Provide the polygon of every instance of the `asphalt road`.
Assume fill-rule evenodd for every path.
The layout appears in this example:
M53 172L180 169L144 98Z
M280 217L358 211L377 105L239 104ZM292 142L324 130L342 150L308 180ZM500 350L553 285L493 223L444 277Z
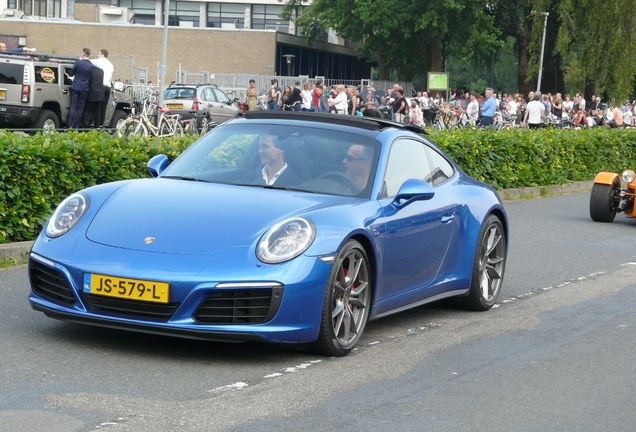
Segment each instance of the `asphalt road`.
M500 304L487 313L471 313L442 304L429 305L370 323L357 350L346 358L327 358L274 346L255 344L234 345L183 340L100 329L59 322L31 310L26 299L28 289L24 267L0 270L0 431L202 431L330 431L334 430L373 431L397 430L416 431L633 431L636 420L636 261L631 247L636 221L618 215L614 224L591 223L587 210L589 192L555 197L506 203L512 231L507 269Z

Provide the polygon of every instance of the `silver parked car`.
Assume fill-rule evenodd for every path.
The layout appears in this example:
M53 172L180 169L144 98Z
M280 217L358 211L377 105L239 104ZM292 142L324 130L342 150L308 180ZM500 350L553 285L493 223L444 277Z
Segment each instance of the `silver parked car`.
M190 111L197 111L196 115L200 126L201 121L205 116L214 123L219 124L238 116L240 112L238 105L221 90L214 85L210 84L173 84L164 91L164 104L174 114L180 114L183 119L191 119L194 114Z

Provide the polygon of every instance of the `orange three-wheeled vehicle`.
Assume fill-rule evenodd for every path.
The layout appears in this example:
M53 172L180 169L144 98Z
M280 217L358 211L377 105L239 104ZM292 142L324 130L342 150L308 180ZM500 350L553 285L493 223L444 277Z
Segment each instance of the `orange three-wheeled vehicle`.
M592 189L590 200L590 215L593 220L599 222L612 222L617 212L624 212L627 216L636 217L634 209L634 197L636 194L636 174L631 170L625 170L620 177L617 173L609 172L601 172L596 175ZM622 189L621 185L621 177L626 186Z

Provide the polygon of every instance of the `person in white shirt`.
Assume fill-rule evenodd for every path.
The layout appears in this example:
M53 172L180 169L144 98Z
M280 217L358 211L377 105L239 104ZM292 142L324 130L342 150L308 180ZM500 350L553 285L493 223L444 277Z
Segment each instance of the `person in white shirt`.
M626 108L625 112L623 114L623 126L626 127L631 127L632 125L633 116L632 113L631 106L630 104L626 104L625 108Z
M518 106L518 105L513 95L508 96L508 102L506 106L506 110L509 116L513 116L513 118L516 117Z
M334 104L337 110L338 114L347 114L347 96L344 85L337 85L337 94L334 101Z
M545 115L545 106L540 102L541 96L539 93L536 93L533 100L528 103L522 125L523 126L527 125L529 128L536 129L543 127L543 122Z
M104 89L104 103L101 104L101 108L99 114L99 126L103 127L104 125L106 111L111 91L111 83L114 70L114 66L108 59L108 51L105 49L100 49L98 55L97 59L92 60L94 66L98 67L104 71L104 79L103 83Z
M568 117L570 114L573 108L574 103L573 102L568 94L565 94L565 99L562 104L563 110L563 117Z
M474 126L478 118L479 110L479 106L478 102L474 93L473 92L470 96L470 102L467 107L467 110L466 110L469 122Z
M313 97L310 90L310 84L309 82L305 82L303 86L303 90L301 93L302 102L301 103L301 111L311 111L312 105Z

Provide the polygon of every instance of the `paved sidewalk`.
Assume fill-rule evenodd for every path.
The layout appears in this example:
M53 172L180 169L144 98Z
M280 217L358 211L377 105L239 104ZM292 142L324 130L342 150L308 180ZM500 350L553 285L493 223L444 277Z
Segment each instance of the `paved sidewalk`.
M498 191L504 201L524 199L573 193L589 191L592 187L594 181L584 181L563 185L558 185L538 187L528 187L502 190ZM28 254L33 243L32 241L26 241L7 244L0 244L0 263L4 266L19 264L25 264L27 261Z

